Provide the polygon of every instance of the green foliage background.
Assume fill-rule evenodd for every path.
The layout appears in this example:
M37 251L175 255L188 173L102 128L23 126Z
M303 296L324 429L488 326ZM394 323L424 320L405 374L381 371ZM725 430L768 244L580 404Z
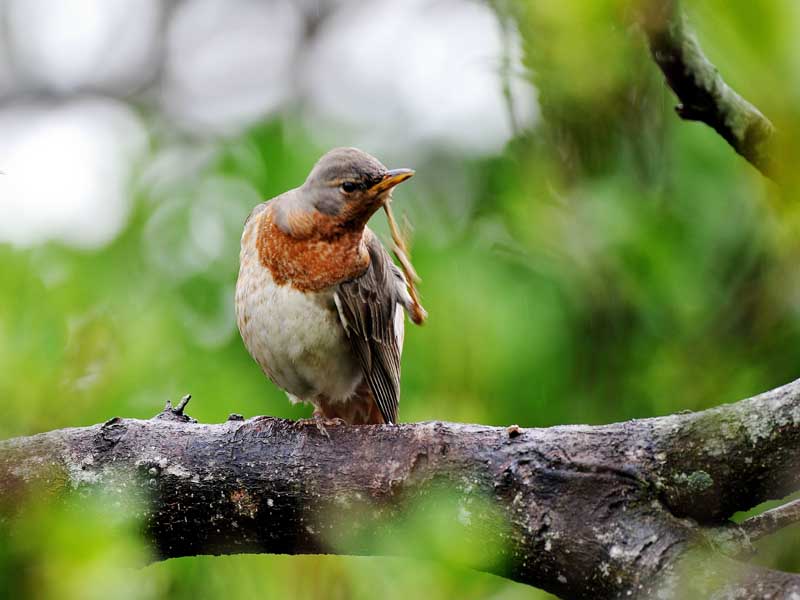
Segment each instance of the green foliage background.
M622 0L584 2L526 2L499 6L518 21L543 115L535 130L520 132L501 155L480 161L431 148L416 165L418 177L396 191L395 207L414 224L413 254L430 320L424 328L406 331L401 419L411 421L434 419L541 427L565 423L599 423L705 408L764 391L800 376L800 214L793 166L798 160L800 81L795 41L800 33L800 7L790 0L747 2L705 0L686 4L704 47L730 83L767 114L781 131L787 184L779 191L742 160L708 127L679 121L671 109L674 103L631 20L633 6ZM139 181L134 212L123 234L108 246L90 253L52 244L25 251L0 245L0 397L4 401L0 438L96 423L115 415L148 418L167 400L192 392L191 414L203 422L221 422L231 412L298 418L309 415L308 407L293 406L262 375L235 334L232 305L241 222L258 198L231 193L226 209L223 256L189 277L171 267L170 257L181 242L204 189L249 181L266 199L300 183L324 148L314 146L291 114L260 124L233 141L200 179L175 193L168 211L159 208ZM109 597L356 598L544 598L542 592L443 562L382 558L252 556L180 559L132 570L127 566L147 559L136 527L100 500L87 506L37 507L23 521L0 525L0 597L73 598ZM764 543L759 561L781 568L800 570L796 529ZM465 202L440 182L452 171L465 174L475 201ZM426 527L412 528L405 545L428 544ZM454 553L443 531L439 557ZM373 226L385 235L384 219L378 215Z

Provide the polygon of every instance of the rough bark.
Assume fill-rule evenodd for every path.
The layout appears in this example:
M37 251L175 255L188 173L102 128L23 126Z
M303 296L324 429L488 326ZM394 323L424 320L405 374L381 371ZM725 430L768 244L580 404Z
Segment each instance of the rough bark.
M716 68L705 56L696 38L690 29L677 0L644 0L644 28L647 34L652 56L664 75L668 84L680 101L675 110L682 119L702 122L711 127L730 144L732 148L765 175L774 179L776 175L773 154L775 129L771 122L754 106L727 85Z
M437 422L383 426L328 425L326 438L315 424L263 417L211 425L197 424L182 414L184 403L148 421L115 418L101 425L56 431L0 442L0 519L12 519L25 507L24 497L34 493L57 501L65 494L86 494L101 490L125 509L140 511L156 560L189 555L253 552L370 554L376 551L368 540L402 522L403 508L445 489L456 502L446 525L478 540L486 547L499 549L499 557L476 557L471 566L540 587L565 598L662 597L688 597L685 593L752 598L768 593L800 593L800 576L747 566L733 559L749 546L746 530L761 531L766 520L735 526L727 520L735 512L800 489L800 380L754 398L706 411L599 426L566 426L543 429L504 428ZM793 508L787 504L782 523L792 521Z

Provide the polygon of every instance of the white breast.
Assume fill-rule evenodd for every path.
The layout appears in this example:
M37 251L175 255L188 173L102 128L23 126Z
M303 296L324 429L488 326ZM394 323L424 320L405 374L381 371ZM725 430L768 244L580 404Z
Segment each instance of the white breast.
M302 293L287 285L279 286L273 280L269 270L260 264L255 244L257 219L251 219L243 233L239 275L236 291L236 309L237 323L246 348L272 381L287 392L293 400L311 401L316 395L324 394L331 401L344 401L351 396L363 377L351 350L336 310L332 290L312 293Z

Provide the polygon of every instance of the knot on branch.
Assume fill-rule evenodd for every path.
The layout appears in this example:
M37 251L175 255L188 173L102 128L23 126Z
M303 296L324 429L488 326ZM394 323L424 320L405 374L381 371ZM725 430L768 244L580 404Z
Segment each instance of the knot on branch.
M171 401L167 400L164 409L153 418L159 420L165 420L184 423L197 423L197 420L185 414L184 410L191 399L191 394L187 394L182 397L177 406L173 407Z

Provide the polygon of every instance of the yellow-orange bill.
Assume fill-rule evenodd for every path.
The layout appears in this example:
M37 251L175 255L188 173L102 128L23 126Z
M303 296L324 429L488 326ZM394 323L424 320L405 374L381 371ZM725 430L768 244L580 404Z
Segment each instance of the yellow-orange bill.
M400 168L388 171L382 180L373 186L372 186L371 191L378 193L388 190L412 177L415 173L415 171L411 169Z

